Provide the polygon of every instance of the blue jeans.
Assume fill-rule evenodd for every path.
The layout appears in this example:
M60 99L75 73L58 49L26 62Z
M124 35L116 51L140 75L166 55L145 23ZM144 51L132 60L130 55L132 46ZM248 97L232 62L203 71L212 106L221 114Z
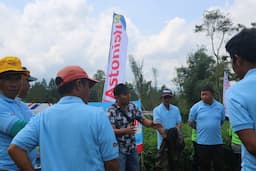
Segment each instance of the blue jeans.
M139 159L137 151L132 152L134 153L128 154L124 154L120 152L119 153L119 157L120 171L138 171L140 170L139 165Z

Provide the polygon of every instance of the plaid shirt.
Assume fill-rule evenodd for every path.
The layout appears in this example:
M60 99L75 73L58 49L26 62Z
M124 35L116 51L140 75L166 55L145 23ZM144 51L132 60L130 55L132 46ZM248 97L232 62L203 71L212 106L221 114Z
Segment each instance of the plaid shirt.
M125 128L129 125L134 124L134 121L137 120L141 123L144 119L144 117L137 107L133 103L129 103L125 111L123 109L122 111L120 107L117 103L113 103L108 109L108 116L111 123L113 126L114 124L117 129L124 128ZM121 136L116 136L117 140L119 144L119 151L125 154L130 154L136 150L135 136L133 135L126 134Z

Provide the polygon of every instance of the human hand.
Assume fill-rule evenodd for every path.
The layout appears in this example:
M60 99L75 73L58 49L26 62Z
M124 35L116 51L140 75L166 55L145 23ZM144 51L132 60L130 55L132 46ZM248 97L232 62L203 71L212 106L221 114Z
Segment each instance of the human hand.
M152 128L156 129L163 128L162 124L158 122L153 122L152 120Z
M134 135L136 132L136 128L132 125L128 125L128 127L126 129L127 134L132 135Z
M160 135L164 138L163 139L167 138L167 136L166 132L164 132Z

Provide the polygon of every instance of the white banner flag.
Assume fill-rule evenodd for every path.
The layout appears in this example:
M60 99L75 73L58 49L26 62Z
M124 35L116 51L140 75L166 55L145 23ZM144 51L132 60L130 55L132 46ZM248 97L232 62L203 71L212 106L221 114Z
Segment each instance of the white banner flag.
M226 93L228 89L230 86L230 82L229 82L227 73L224 71L223 86L223 102L225 109L225 114L228 118L229 116L227 112L226 113L225 99Z
M128 40L126 30L126 25L125 18L121 15L113 13L113 21L111 34L111 38L109 54L108 61L107 72L105 81L103 94L102 101L105 102L110 102L115 101L113 93L113 89L117 84L126 82L125 81L126 62L127 54L127 46Z

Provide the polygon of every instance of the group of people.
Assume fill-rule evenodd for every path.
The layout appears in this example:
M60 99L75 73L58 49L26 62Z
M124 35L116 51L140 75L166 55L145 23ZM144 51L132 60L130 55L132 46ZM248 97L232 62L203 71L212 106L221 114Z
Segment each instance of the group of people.
M241 166L237 166L238 163L232 162L237 168L233 170L252 171L256 170L256 94L255 90L256 80L256 31L255 27L250 29L244 29L229 40L225 46L228 53L230 54L232 67L235 73L240 80L228 90L224 101L226 110L229 116L229 120L232 126L231 132L232 138L232 149L236 156L230 159L238 162L242 159ZM195 155L198 160L199 169L197 170L207 171L211 170L212 165L215 171L223 170L225 163L223 163L223 157L221 133L221 125L225 119L223 105L213 99L213 90L209 87L201 90L201 101L192 106L189 116L189 120L188 122L191 127L195 129L196 135L196 139L195 146L197 154ZM240 145L242 142L242 152L240 152Z
M33 171L36 154L35 149L39 144L42 170L50 171L63 170L79 170L140 171L138 154L136 150L135 137L136 129L134 125L136 120L145 126L157 130L157 147L160 151L165 144L171 148L178 143L171 143L173 137L179 139L182 119L179 108L171 103L172 91L168 89L163 90L161 97L162 103L153 109L153 120L145 118L141 111L130 101L130 92L128 87L122 83L115 86L113 93L116 100L105 112L99 108L88 105L90 88L99 81L89 77L85 70L78 66L66 66L57 73L55 80L58 92L61 96L60 100L54 105L34 116L28 107L22 101L29 87L29 81L35 80L27 69L23 67L19 58L11 56L0 58L0 171ZM235 85L230 88L226 97L226 106L234 132L238 135L242 143L242 171L256 171L256 96L254 89L256 82L256 29L243 29L226 44L226 49L230 55L234 71L241 80ZM199 171L210 171L212 166L216 171L223 170L221 126L225 119L224 106L214 99L214 91L210 86L206 86L201 89L201 100L191 107L188 122L195 132L197 136L194 143L198 157Z

